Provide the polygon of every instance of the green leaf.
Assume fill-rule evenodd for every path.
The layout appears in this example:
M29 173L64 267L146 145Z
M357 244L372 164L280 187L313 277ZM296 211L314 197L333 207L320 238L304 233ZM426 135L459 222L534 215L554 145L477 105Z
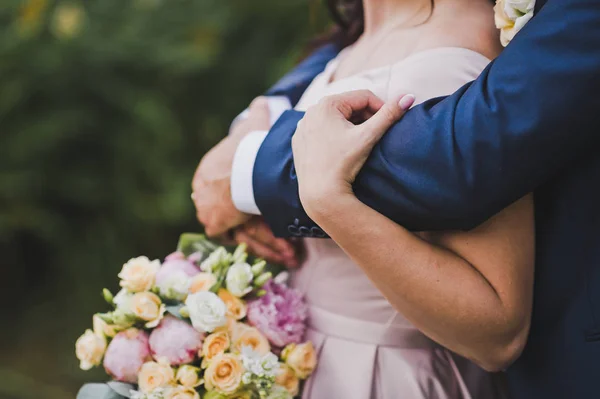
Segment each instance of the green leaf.
M217 246L208 240L203 234L193 233L185 233L180 236L178 245L177 250L181 252L186 256L188 256L196 252L200 251L205 253L209 253L215 250Z
M127 396L123 396L112 388L108 384L104 383L92 383L86 384L79 390L76 399L122 399L130 396L128 391L126 392ZM122 384L127 385L132 388L134 387L128 384Z
M166 306L166 311L170 314L182 320L186 319L181 315L180 310L185 305L181 304L179 305Z
M136 388L131 384L115 381L111 381L106 384L112 389L112 390L122 396L126 397L130 397L130 391L135 389L133 388Z

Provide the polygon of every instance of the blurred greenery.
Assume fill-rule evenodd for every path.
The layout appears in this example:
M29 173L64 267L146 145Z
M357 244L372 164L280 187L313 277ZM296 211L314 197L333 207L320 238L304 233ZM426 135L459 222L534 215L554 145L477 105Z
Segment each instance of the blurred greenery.
M105 379L102 371L81 372L74 356L74 341L91 323L91 314L103 309L102 287L117 288L116 274L125 260L141 254L157 258L172 252L181 231L199 231L190 199L190 181L200 156L226 134L231 119L300 58L309 40L324 29L328 19L320 3L310 0L1 0L0 9L0 247L2 253L0 306L5 316L0 329L0 399L71 399L84 381Z

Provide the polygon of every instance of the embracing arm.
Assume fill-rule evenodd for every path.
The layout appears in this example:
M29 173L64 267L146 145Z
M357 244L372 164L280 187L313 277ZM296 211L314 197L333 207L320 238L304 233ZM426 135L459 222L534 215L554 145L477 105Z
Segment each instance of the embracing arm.
M336 196L328 207L320 207L317 213L307 204L308 213L363 270L393 306L419 329L438 343L471 360L490 371L503 370L519 356L525 345L529 330L533 287L534 241L533 201L530 195L517 202L472 231L439 234L429 233L417 236L365 205L350 193Z
M584 151L599 141L600 78L598 72L600 66L600 4L596 0L550 0L474 83L465 86L449 97L431 100L414 108L388 132L374 150L354 185L357 197L366 204L410 230L441 230L473 228L540 185ZM288 110L276 123L260 148L254 166L253 181L256 204L277 235L309 235L315 225L306 214L300 202L291 148L291 138L303 114Z

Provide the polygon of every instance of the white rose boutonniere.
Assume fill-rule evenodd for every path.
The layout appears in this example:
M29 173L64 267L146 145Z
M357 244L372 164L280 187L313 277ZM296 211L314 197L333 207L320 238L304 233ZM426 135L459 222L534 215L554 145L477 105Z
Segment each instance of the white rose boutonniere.
M507 46L508 44L514 37L531 19L533 17L535 4L536 0L496 0L496 4L494 8L495 14L495 20L496 26L501 32L501 42L503 46Z

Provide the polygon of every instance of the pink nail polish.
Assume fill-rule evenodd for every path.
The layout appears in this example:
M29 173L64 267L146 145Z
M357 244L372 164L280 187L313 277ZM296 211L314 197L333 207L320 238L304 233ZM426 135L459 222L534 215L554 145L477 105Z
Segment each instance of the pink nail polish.
M399 101L398 105L399 105L401 109L406 110L408 110L413 104L415 100L415 96L412 94L407 94L402 97Z

